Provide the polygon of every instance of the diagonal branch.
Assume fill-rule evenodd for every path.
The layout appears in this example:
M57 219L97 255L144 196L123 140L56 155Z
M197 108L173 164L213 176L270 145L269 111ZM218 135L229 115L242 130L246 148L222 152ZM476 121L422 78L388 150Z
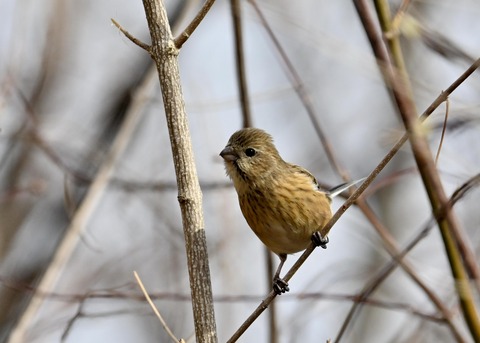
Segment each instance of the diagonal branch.
M310 119L314 129L320 140L330 163L336 170L340 172L342 179L346 180L348 177L343 173L343 169L339 167L340 165L334 153L330 143L324 131L319 124L312 100L300 76L296 70L269 24L267 20L255 0L248 0L253 7L255 11L267 32L281 58L285 64L293 87L298 96L301 100Z
M360 186L337 211L332 218L321 231L322 236L326 236L332 227L349 207L353 204L368 186L400 149L402 145L406 142L409 134L405 133L388 153ZM450 94L456 90L480 65L480 58L475 63L470 66L467 70L444 91L440 94L424 112L421 116L421 120L425 120L437 107L447 99ZM230 343L236 342L238 339L261 314L275 298L276 294L272 291L260 304L254 311L237 330L227 342ZM298 259L284 277L284 280L288 282L291 278L302 265L315 248L312 243Z
M308 92L305 88L303 83L298 73L285 52L265 17L260 9L254 0L250 1L261 21L268 33L290 74L293 86L303 104L320 139L332 167L346 182L350 181L349 173L338 163L333 147L319 121ZM370 222L382 240L384 248L392 256L399 254L399 249L393 237L363 197L357 200L358 207ZM399 264L409 275L412 279L426 294L435 305L444 315L447 319L447 323L453 332L458 332L456 325L451 319L448 309L432 289L428 287L408 261L402 259ZM384 59L389 60L389 55L382 41L376 47L377 51Z
M409 136L413 154L431 204L433 213L437 214L441 209L446 208L446 216L436 220L440 230L454 279L462 286L458 290L459 300L465 320L475 341L480 341L480 320L477 310L467 271L478 281L480 277L480 271L473 252L467 244L467 240L453 211L447 205L448 201L431 153L424 131L421 127L421 122L417 115L417 111L411 95L411 88L409 81L397 35L392 35L388 41L393 62L386 60L382 60L380 56L376 55L377 59L384 64L385 69L383 74L385 83L391 88L394 99ZM376 0L375 4L381 25L384 30L390 31L391 25L390 11L387 2L383 0ZM361 17L362 23L368 23L365 28L368 37L372 43L372 46L380 44L379 36L372 24L371 17ZM354 0L356 8L364 8L368 12L367 5L364 0Z
M184 30L178 37L174 39L174 44L177 49L180 49L193 33L198 26L206 15L216 0L206 0L204 4L198 13L188 26Z
M117 21L112 18L111 21L128 39L141 48L147 51L148 52L150 52L150 46L135 37L122 27Z
M351 322L361 304L365 303L369 297L394 270L401 261L421 240L427 236L434 226L436 218L432 216L423 229L413 237L403 250L394 256L392 258L364 287L362 291L357 296L358 301L353 304L337 335L335 342L340 342L348 326ZM465 196L467 192L480 183L480 174L477 174L468 180L453 192L446 207L442 209L440 216L444 217L447 207L453 207L461 198ZM457 330L454 325L451 330L457 342L466 342L466 341L461 332ZM452 321L452 312L447 310L444 313L447 324Z
M143 283L141 279L136 271L134 271L134 276L138 284L148 303L155 314L159 320L162 326L168 335L173 341L174 342L178 342L183 343L186 341L183 339L178 339L168 325L158 309L153 302Z
M141 110L145 98L149 96L154 86L153 78L146 78L138 89L135 94L132 103L105 159L103 164L93 180L80 206L75 213L61 241L58 246L52 261L43 276L35 290L31 300L16 325L9 338L9 343L26 342L31 341L33 337L29 337L29 329L41 308L45 300L45 292L52 290L60 276L64 271L87 226L104 195L113 175L118 160L126 148L140 121L143 113Z

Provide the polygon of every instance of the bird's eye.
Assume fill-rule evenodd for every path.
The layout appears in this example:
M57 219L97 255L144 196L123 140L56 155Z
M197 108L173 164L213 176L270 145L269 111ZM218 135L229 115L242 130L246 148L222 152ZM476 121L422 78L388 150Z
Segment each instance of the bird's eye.
M251 157L253 157L256 153L255 149L251 148L247 148L245 151L246 156Z

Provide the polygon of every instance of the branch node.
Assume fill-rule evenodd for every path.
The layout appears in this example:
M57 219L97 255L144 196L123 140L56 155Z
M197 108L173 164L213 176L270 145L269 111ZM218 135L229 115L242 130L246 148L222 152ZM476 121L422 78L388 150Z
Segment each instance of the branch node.
M192 203L190 202L192 202L192 198L191 200L190 198L183 195L178 195L177 198L180 204Z
M178 55L180 50L179 49L176 45L175 40L170 40L168 43L166 51L166 53L170 55L176 56Z

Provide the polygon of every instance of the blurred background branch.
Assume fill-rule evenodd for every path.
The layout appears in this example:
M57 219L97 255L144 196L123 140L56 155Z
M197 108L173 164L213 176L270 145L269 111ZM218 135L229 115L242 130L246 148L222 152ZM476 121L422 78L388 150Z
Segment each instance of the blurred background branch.
M375 3L377 15L384 34L387 38L388 49L392 60L382 59L383 55L377 54L376 58L382 63L386 71L384 75L387 87L391 87L401 117L404 123L415 160L431 203L432 211L436 216L438 225L443 239L455 282L460 285L458 289L458 296L465 320L475 341L480 341L480 320L476 306L475 298L471 289L467 269L474 280L480 279L477 262L464 231L459 226L459 222L453 211L448 205L448 199L446 195L428 143L427 137L419 119L413 97L413 93L400 44L398 35L388 35L392 30L391 16L388 2L383 0L376 0ZM370 35L369 39L378 39L379 35ZM445 215L439 216L439 211L445 211ZM365 8L365 1L360 1ZM374 25L368 25L369 29ZM382 43L371 43L374 45Z
M466 282L477 307L478 281L474 276L480 248L478 175L480 168L478 100L479 78L473 74L479 63L478 37L480 5L469 0L424 2L414 1L388 1L387 17L378 16L383 2L282 1L242 2L240 17L243 53L238 56L232 22L233 8L229 2L217 2L205 16L200 12L214 2L165 0L176 40L199 14L203 19L182 49L179 59L183 90L196 166L201 188L219 341L226 341L265 296L264 290L270 287L265 274L264 250L244 221L218 153L234 131L245 125L255 125L271 133L284 159L308 168L327 189L345 179L366 176L405 132L395 101L392 82L383 82L396 58L390 53L393 43L400 52L410 81L409 96L417 109L426 108L420 133L432 152L443 142L436 168L446 199L463 199L455 203L455 214L464 236L454 245L465 243L470 251L459 260L468 267L465 282L454 281L440 230L432 230L432 208L411 149L400 148L364 195L335 225L328 249L309 258L291 281L292 294L276 298L276 326L262 316L241 336L245 342L297 342L315 342L335 337L345 324L342 341L369 342L406 341L473 342L458 301ZM34 292L44 299L28 330L29 342L162 341L170 340L132 282L132 270L137 270L170 328L179 337L191 337L194 330L184 236L167 121L157 110L164 104L156 81L150 91L139 96L147 78L156 79L151 60L110 23L112 17L141 42L150 42L142 1L118 0L114 2L49 0L41 2L4 0L0 6L0 234L0 340L5 341ZM107 165L114 145L134 106L141 114L122 153L118 156L104 190L54 287L43 290L37 285L59 244L85 203L103 165ZM367 40L358 7L365 2L377 40ZM239 98L239 58L244 59L243 78L248 81L248 106ZM349 323L345 321L353 306L357 308ZM334 209L342 208L342 199L333 201ZM449 101L448 121L442 102ZM241 106L251 113L247 123Z

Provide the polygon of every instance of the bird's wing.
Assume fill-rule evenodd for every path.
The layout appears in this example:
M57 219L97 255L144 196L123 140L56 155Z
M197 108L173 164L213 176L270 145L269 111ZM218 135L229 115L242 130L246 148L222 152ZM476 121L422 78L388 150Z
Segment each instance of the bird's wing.
M291 167L293 172L297 172L303 174L307 176L311 179L313 186L317 188L319 191L323 191L321 187L319 186L318 182L314 176L307 170L300 166L292 164L290 164L290 168Z
M328 190L329 195L333 198L334 197L341 193L345 190L356 184L357 184L365 180L366 178L367 177L353 181L341 184Z
M329 198L333 198L352 186L361 182L365 180L366 178L367 177L363 178L357 180L341 184L332 188L327 191L324 190L318 183L318 182L314 176L307 170L302 167L298 166L299 165L290 164L290 166L294 172L299 172L308 176L312 181L312 182L317 189L322 192L325 192Z

